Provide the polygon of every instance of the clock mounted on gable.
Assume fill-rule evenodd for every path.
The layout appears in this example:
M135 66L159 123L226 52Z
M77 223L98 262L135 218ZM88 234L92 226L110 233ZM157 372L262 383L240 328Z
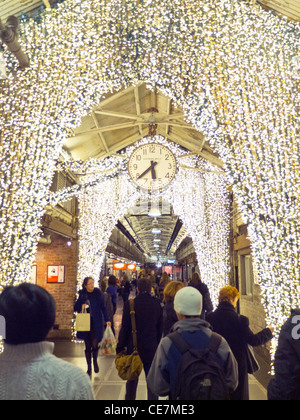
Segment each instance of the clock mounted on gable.
M128 171L131 178L135 185L141 189L150 192L154 192L166 189L173 180L177 172L177 164L176 157L168 147L159 143L147 143L149 144L144 144L136 148L130 157L128 164Z

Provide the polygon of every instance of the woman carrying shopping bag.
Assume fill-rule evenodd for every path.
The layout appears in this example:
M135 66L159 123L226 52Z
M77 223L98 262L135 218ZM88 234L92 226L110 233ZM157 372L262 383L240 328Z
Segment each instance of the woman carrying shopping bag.
M90 277L86 277L83 282L83 288L79 293L79 297L74 307L75 312L81 313L86 311L91 315L90 330L91 331L77 332L77 338L80 340L84 340L86 349L85 352L88 368L87 373L90 377L92 374L92 357L93 359L94 369L95 373L99 373L98 360L99 343L101 342L104 334L103 317L107 326L111 327L111 323L108 316L104 301L103 293L99 289L94 287L94 280Z

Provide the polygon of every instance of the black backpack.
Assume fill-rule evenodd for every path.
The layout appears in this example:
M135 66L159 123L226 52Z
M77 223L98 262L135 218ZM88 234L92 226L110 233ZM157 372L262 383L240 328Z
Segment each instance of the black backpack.
M182 355L177 372L176 379L175 388L171 396L172 400L229 400L230 398L225 376L224 372L217 358L217 353L223 338L213 332L209 343L205 349L193 349L182 336L178 331L167 336L172 340L172 341Z

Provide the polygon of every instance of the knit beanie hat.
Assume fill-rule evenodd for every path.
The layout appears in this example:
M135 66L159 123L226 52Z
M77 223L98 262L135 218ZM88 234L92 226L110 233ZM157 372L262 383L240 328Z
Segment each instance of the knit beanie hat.
M191 316L197 316L201 315L203 306L203 301L201 293L193 287L185 287L177 292L175 296L174 303L174 308L177 313L182 315Z

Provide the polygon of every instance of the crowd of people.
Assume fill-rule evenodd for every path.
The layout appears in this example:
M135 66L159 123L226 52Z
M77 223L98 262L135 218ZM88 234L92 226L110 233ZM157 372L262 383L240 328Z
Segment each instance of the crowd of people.
M202 282L199 274L195 273L187 286L179 281L172 281L165 272L158 283L153 276L142 273L135 283L134 309L136 322L137 346L147 380L148 400L156 400L160 397L167 397L171 400L221 399L240 400L249 400L248 373L252 373L249 367L253 354L250 348L266 344L273 338L274 328L270 326L256 334L251 331L248 318L238 314L236 308L240 296L236 288L228 285L220 290L218 307L214 310L208 287ZM52 296L41 287L26 283L5 289L0 296L0 314L6 321L6 334L3 351L0 355L0 400L37 400L41 399L60 400L90 400L94 399L91 378L92 372L99 373L98 350L106 327L112 327L115 334L114 315L117 309L118 293L122 296L124 305L121 327L117 334L117 353L126 352L131 355L133 348L132 321L129 297L131 292L129 278L123 278L119 286L115 275L102 280L100 288L95 287L95 281L90 277L85 278L74 309L77 313L86 312L91 314L90 331L76 333L79 339L85 341L85 354L87 365L87 375L79 368L53 356L54 345L45 340L55 321L56 305ZM295 339L292 333L293 325L291 317L283 327L275 362L275 375L270 382L268 394L270 400L300 400L300 339ZM126 381L126 400L135 400L138 384L138 379Z

